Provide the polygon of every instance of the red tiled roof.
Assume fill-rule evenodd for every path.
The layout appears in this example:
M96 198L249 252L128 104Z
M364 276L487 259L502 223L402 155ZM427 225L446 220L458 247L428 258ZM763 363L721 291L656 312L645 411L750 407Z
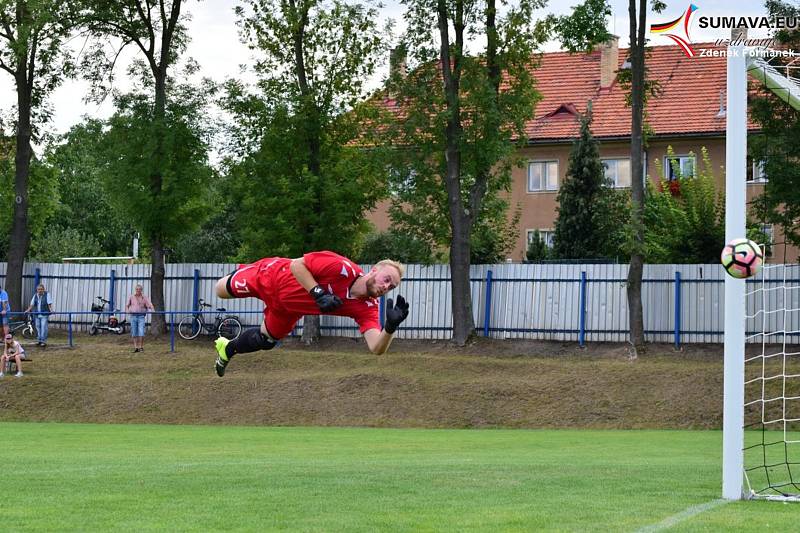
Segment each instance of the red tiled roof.
M592 132L595 137L629 137L631 119L630 108L625 105L625 90L615 81L610 88L600 88L600 50L589 54L547 53L542 55L540 66L533 72L543 99L537 104L535 119L527 123L526 130L531 141L572 139L578 135L579 128L577 116L563 111L553 114L557 109L573 107L582 113L586 111L588 100L592 100L593 117ZM678 46L658 46L653 48L646 60L649 79L659 81L661 92L649 98L647 108L647 120L655 135L708 134L724 134L726 126L725 116L719 116L721 90L724 99L727 61L725 57L686 57ZM628 49L619 49L619 66L626 59ZM697 48L722 48L711 45L697 44Z

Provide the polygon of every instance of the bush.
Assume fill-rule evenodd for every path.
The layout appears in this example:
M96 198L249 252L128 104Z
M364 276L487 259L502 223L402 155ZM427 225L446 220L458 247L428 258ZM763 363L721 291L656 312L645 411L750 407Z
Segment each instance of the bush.
M707 149L703 148L701 157L702 165L698 165L697 175L693 177L678 176L676 180L668 182L661 179L655 187L648 183L647 198L644 215L646 227L646 263L713 263L718 261L720 251L724 245L725 227L724 209L725 205L723 192L717 190ZM667 153L672 156L671 146Z
M30 260L42 262L61 262L63 257L90 257L103 256L102 246L94 236L84 234L75 229L53 226L45 229L40 236L34 238L31 244L29 255Z

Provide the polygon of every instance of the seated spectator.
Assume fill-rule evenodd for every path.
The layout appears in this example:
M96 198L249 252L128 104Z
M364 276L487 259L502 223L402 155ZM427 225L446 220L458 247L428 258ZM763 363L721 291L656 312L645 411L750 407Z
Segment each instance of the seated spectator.
M43 284L39 284L29 306L25 311L27 314L33 311L38 340L37 345L43 347L47 346L49 316L52 311L52 297L47 293Z
M17 372L14 377L22 377L23 375L21 361L25 359L25 352L23 347L15 340L11 334L7 334L5 337L3 354L0 358L0 377L4 377L4 371L9 361L13 359L16 362Z

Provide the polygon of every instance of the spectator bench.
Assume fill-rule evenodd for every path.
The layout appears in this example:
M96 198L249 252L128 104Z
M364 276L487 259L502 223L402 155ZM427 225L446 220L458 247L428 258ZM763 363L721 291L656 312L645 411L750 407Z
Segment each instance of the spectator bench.
M2 371L6 374L16 373L17 369L16 366L16 362L14 359L10 359L10 360L6 362ZM33 362L31 358L26 358L22 360L23 362L23 366L27 366Z

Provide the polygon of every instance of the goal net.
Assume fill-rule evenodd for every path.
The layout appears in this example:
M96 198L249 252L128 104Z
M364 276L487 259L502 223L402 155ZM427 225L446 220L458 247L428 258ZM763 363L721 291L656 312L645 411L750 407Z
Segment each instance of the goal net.
M800 344L800 265L787 263L785 255L779 260L768 263L757 277L746 281L730 278L725 281L725 368L723 438L723 497L729 499L754 498L800 501ZM728 91L726 165L726 240L746 236L745 219L741 214L747 212L745 189L747 170L747 75L757 80L769 91L795 109L800 110L800 82L794 73L800 73L800 59L771 64L769 50L738 47L738 54L729 52L727 87Z

